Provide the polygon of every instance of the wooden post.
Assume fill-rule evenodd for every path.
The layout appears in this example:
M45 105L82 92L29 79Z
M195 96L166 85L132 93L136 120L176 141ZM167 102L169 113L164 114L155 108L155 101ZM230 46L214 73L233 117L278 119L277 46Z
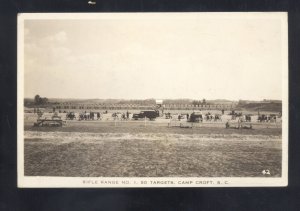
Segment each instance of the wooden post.
M275 118L275 123L274 121L276 128L278 128L277 125L276 120Z

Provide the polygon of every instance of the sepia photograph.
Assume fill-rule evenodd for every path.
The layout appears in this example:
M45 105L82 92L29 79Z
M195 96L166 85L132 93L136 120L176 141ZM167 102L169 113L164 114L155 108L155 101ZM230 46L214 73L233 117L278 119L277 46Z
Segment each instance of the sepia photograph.
M288 28L286 12L269 12L197 13L43 13L22 13L18 17L18 187L207 187L288 186Z

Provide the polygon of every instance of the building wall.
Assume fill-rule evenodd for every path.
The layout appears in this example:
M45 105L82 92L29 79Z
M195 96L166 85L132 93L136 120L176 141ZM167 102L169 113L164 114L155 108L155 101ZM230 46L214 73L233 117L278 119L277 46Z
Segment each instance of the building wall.
M151 109L155 109L157 105L149 105L145 106L134 104L77 104L67 103L64 103L57 105L53 108L60 110L80 109L81 110L105 110L105 109L109 110L130 109L138 109L142 110ZM221 109L228 110L236 108L236 104L209 104L203 105L181 104L165 104L162 108L169 110L223 110Z

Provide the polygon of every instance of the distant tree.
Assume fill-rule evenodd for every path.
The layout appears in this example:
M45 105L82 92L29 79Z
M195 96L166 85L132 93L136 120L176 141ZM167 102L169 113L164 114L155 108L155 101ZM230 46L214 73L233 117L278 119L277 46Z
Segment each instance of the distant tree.
M202 104L206 104L206 99L203 99L202 102Z
M34 98L34 101L36 105L40 104L40 95L36 95Z
M192 103L192 105L196 106L197 104L199 106L201 103L201 101L193 100Z
M43 104L47 104L48 102L48 98L44 97L45 98L40 98L40 103Z
M34 103L37 105L41 105L49 103L48 102L48 98L44 97L43 98L39 95L36 95L34 98Z

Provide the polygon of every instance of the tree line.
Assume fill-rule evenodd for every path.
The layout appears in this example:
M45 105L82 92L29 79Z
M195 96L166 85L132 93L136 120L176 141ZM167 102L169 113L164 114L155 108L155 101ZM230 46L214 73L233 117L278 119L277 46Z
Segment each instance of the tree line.
M48 103L48 98L44 97L39 96L41 95L36 95L34 98L34 104L37 105L43 105Z
M192 101L192 104L195 106L196 105L200 106L198 105L206 105L206 99L201 100L203 101L200 100L196 100Z

